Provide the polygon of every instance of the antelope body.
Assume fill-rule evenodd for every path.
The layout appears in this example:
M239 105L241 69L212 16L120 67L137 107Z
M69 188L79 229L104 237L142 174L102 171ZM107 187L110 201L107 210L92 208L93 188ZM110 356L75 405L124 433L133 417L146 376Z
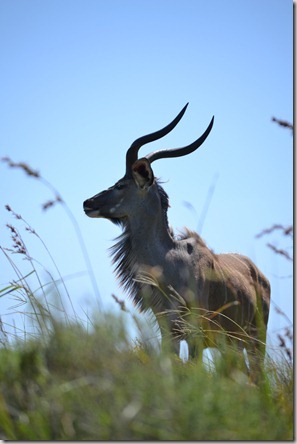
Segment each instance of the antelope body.
M121 284L142 312L151 309L157 317L165 314L173 346L178 351L180 338L188 340L190 356L197 354L197 341L185 332L185 319L194 312L200 331L214 332L213 336L206 333L203 337L203 347L215 346L216 338L225 331L227 338L236 341L240 347L250 350L265 342L270 300L270 283L251 260L239 254L216 254L211 251L197 233L186 230L180 238L175 237L168 224L167 213L169 204L167 194L155 178L151 165L157 159L181 156L189 154L195 150L205 141L213 126L213 118L203 135L193 143L183 148L157 151L138 159L138 152L141 146L165 136L173 129L182 117L186 109L187 104L174 120L164 128L156 132L137 139L126 152L126 173L115 185L84 201L84 211L89 217L105 218L121 226L123 233L112 248L113 260L116 272Z

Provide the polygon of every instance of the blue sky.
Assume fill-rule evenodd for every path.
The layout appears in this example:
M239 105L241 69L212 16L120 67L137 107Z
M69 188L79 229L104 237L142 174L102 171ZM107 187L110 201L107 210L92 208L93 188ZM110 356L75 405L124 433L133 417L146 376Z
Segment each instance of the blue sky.
M23 161L39 171L59 192L71 210L80 228L96 278L103 308L117 310L110 293L125 298L113 273L107 250L121 230L107 221L86 218L82 210L82 201L110 186L124 174L125 152L133 140L142 135L159 129L169 123L186 103L190 104L181 122L167 137L142 150L141 155L157 149L183 146L193 141L204 131L213 115L215 119L213 130L205 143L196 153L183 158L154 162L154 174L163 180L170 199L169 221L175 229L200 227L200 234L215 252L238 252L249 256L271 281L273 302L292 320L293 308L292 263L268 249L267 242L292 253L292 241L276 232L258 239L254 235L275 224L291 225L293 216L293 139L291 131L272 122L272 116L292 122L293 97L292 88L293 66L293 6L290 0L62 0L2 0L0 4L0 49L1 59L0 82L0 156L8 156L16 162ZM86 265L73 228L62 207L57 205L46 212L41 211L41 204L52 198L51 192L38 181L1 163L0 168L1 185L0 204L0 243L3 248L11 245L6 223L18 224L4 208L6 203L25 218L45 242L63 276L74 275L67 283L75 309L82 316L98 302L86 271ZM24 234L30 253L56 276L52 263L36 238L28 233ZM269 327L271 337L289 323L272 306ZM17 276L2 254L0 273L0 289ZM1 311L11 323L13 301L1 299ZM24 273L30 265L14 254L13 258ZM212 198L208 198L211 187L215 187ZM209 204L204 218L205 202ZM40 272L46 282L49 276ZM191 203L193 211L184 203Z

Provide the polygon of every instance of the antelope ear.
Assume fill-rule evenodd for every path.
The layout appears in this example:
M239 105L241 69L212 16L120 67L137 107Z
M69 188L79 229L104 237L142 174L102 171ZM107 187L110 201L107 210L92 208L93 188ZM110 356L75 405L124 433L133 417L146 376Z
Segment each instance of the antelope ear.
M132 173L134 180L139 187L142 188L147 188L152 185L152 184L154 180L154 175L149 161L145 158L142 158L135 161L132 166Z

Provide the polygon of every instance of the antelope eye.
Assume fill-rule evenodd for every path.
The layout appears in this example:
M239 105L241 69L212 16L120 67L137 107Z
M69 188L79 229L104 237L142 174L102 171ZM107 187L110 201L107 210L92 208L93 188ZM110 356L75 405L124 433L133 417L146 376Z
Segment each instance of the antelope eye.
M118 183L115 185L115 189L119 190L123 190L121 189L125 188L126 185L123 183Z

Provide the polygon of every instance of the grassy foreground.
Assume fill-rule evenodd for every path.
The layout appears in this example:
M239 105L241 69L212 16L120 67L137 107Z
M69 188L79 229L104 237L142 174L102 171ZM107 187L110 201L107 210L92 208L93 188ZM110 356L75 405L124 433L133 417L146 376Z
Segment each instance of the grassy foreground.
M215 372L208 371L198 362L183 363L179 358L166 354L149 353L140 344L133 346L128 339L121 317L107 315L99 316L88 331L78 323L66 324L51 320L51 332L38 339L32 339L0 350L0 438L11 440L289 440L293 439L293 370L285 364L268 364L267 372L270 376L257 386L251 385L240 375L228 375L220 368Z

